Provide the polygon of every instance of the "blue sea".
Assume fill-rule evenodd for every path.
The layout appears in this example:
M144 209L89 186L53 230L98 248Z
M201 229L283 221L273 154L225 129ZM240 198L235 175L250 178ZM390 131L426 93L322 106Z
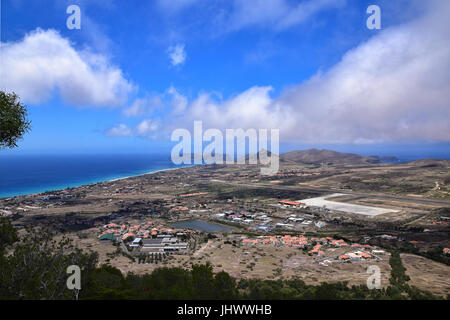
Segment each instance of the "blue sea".
M176 168L167 154L161 155L150 154L142 155L133 154L127 155L122 154L82 155L54 155L50 154L42 155L16 155L0 155L0 198L37 193L48 191L80 186L93 183L132 176L164 169Z
M173 164L168 154L67 154L0 154L0 198L31 194L67 188L132 176L165 169L180 167ZM386 146L375 148L371 146L364 147L346 146L322 146L328 149L344 152L350 152L364 155L395 156L402 162L429 158L442 159L450 159L450 144L441 144L418 147L404 146ZM290 148L294 149L308 149L306 148ZM281 150L285 152L290 150Z

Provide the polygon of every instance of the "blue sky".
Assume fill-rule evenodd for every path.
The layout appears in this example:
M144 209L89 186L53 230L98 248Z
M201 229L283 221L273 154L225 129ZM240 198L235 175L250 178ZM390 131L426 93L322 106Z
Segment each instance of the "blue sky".
M450 71L448 22L435 17L450 12L446 1L385 0L257 0L251 1L231 0L111 1L89 0L2 0L2 79L0 87L17 92L28 106L33 129L13 152L166 152L175 144L168 139L174 128L191 128L193 120L202 120L206 128L280 128L281 151L302 146L326 146L355 151L363 145L427 145L449 146L450 136L448 103ZM370 30L366 27L367 7L374 3L382 9L382 30ZM79 5L81 12L81 30L68 30L66 8L71 4Z

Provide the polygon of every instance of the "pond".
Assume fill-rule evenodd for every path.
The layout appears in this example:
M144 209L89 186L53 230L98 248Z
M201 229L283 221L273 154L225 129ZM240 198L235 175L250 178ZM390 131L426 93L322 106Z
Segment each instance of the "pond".
M217 232L230 231L233 229L230 227L198 220L189 220L187 221L183 221L177 222L170 224L172 227L186 229L198 230L206 232Z

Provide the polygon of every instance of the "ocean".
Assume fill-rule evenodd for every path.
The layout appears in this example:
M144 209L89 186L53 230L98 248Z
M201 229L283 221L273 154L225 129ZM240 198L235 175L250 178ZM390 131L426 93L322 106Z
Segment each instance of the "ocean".
M75 155L71 154L61 155L34 155L28 154L16 155L0 155L0 198L31 194L47 191L63 189L69 187L76 187L88 184L147 173L159 170L180 167L173 164L168 154L161 155L149 154L132 154L128 155L118 154Z
M173 164L168 154L68 154L4 154L0 154L0 198L31 194L73 187L137 175L160 170L181 167ZM359 146L356 151L355 147L328 148L336 151L357 153L363 155L396 156L400 162L410 161L428 158L450 159L450 144L444 144L417 148L405 147L365 147Z

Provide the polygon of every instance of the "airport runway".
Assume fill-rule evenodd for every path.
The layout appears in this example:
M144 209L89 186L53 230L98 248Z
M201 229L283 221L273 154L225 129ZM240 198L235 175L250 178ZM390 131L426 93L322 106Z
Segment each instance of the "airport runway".
M367 193L362 193L344 190L307 187L287 186L274 185L270 184L256 183L247 183L227 181L221 180L213 179L208 181L210 182L221 183L230 185L239 186L249 187L264 188L268 188L280 190L284 190L304 192L311 192L327 194L330 193L339 193L349 195L353 195L358 197L369 198L374 198L394 200L401 201L417 203L423 203L446 206L450 206L450 201L440 200L435 200L420 198L400 196L387 195L383 194Z

